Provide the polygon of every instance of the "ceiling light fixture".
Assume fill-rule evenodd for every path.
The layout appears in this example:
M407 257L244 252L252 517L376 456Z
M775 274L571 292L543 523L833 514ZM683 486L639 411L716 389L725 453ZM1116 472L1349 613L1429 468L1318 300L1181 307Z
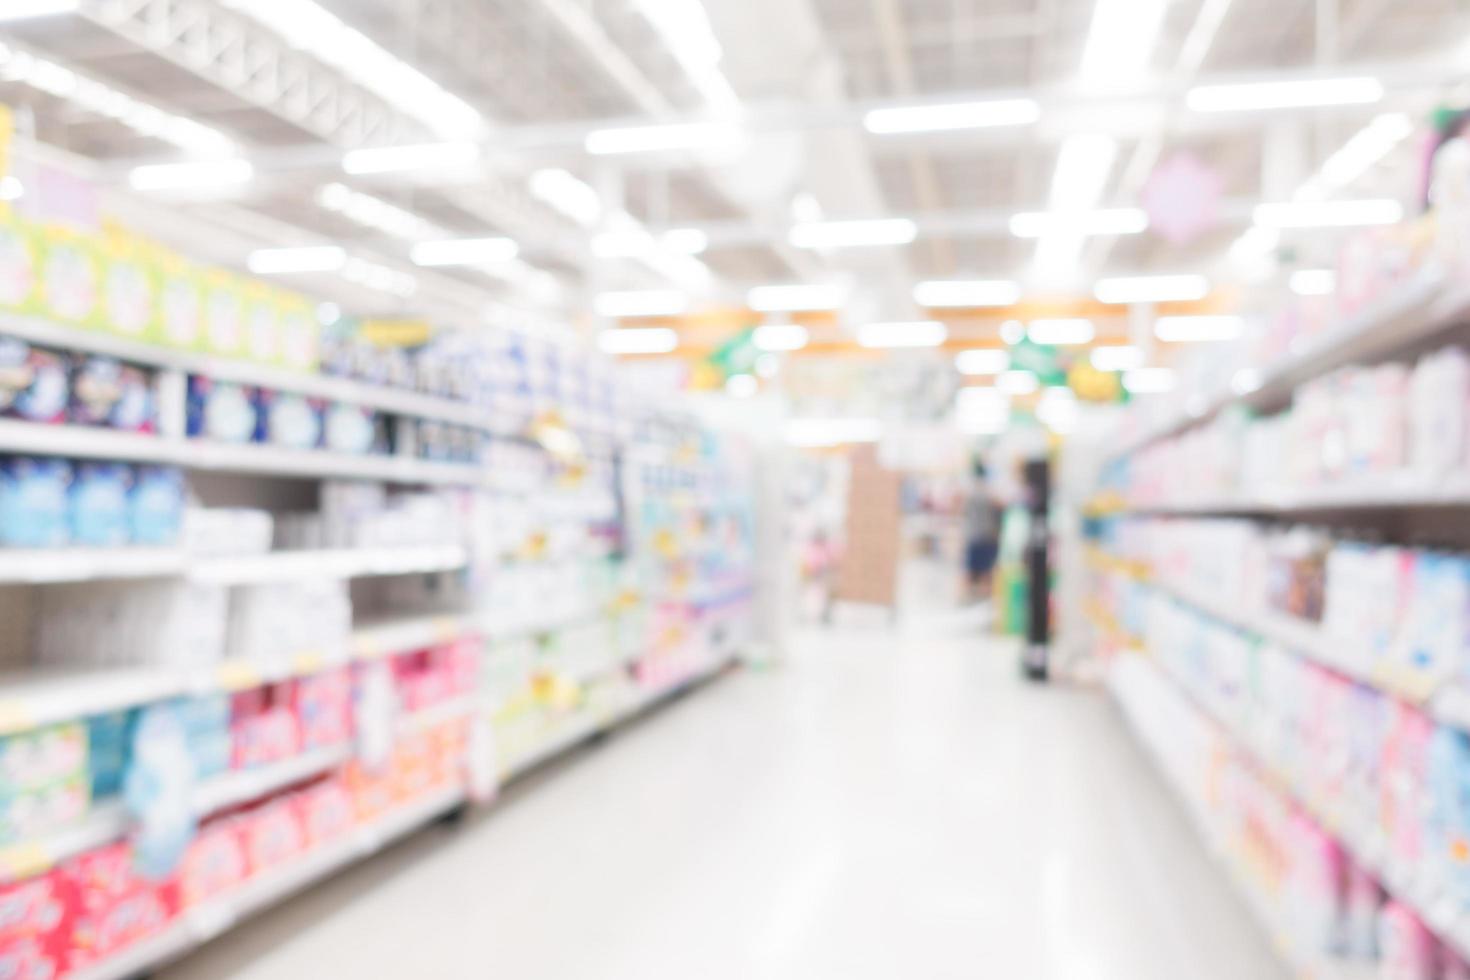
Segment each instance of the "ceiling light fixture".
M1094 348L1090 354L1090 363L1095 370L1106 372L1118 372L1132 370L1142 367L1145 362L1145 355L1142 349L1132 345L1107 345Z
M1269 82L1197 86L1186 93L1186 106L1195 112L1220 112L1259 111L1294 108L1369 104L1378 102L1385 96L1384 84L1376 78L1365 76L1283 82Z
M513 240L503 237L488 237L471 239L452 239L420 242L411 248L411 257L414 264L427 267L446 266L475 266L490 265L509 261L517 256L519 248Z
M354 257L347 260L341 271L342 277L347 281L402 298L409 298L417 292L418 281L413 275L396 270L389 267Z
M1146 231L1149 225L1147 214L1142 209L1128 208L1117 208L1068 213L1062 212L1025 212L1016 214L1010 219L1009 226L1012 235L1019 238L1039 238L1050 235L1069 236L1073 235L1092 236L1137 234Z
M1291 273L1288 287L1299 296L1318 296L1329 295L1335 292L1337 278L1336 271L1329 269L1303 269Z
M833 284L785 284L754 287L747 293L747 304L753 310L760 312L791 312L833 310L840 308L846 300L846 290L841 286Z
M128 183L136 191L195 190L234 187L248 182L253 178L254 169L248 161L235 159L141 165L129 171Z
M1096 336L1095 324L1088 318L1043 318L1032 321L1027 330L1027 335L1034 344L1056 346L1069 346L1090 343Z
M603 330L598 336L598 347L604 353L617 355L636 354L658 354L669 353L677 349L679 340L677 332L669 328L656 327L652 328L615 328Z
M700 255L708 249L709 241L707 233L697 228L676 228L665 231L657 237L659 245L673 252L685 255Z
M1243 333L1245 322L1243 317L1228 315L1202 315L1198 316L1168 316L1158 318L1154 328L1155 336L1162 341L1179 343L1216 342L1236 339Z
M808 418L788 420L786 427L786 440L790 445L808 448L823 448L855 443L869 443L878 441L882 437L883 427L881 421L875 418Z
M864 114L863 125L869 132L883 135L1018 126L1034 123L1040 118L1041 109L1035 100L1025 98L930 105L917 105L875 109Z
M1132 394L1151 394L1171 391L1175 387L1176 379L1174 371L1168 368L1140 368L1125 372L1123 378L1123 387Z
M912 220L900 218L887 218L820 222L798 225L791 229L789 239L793 246L809 249L830 249L852 247L892 246L910 244L917 236L917 224Z
M608 128L596 130L588 134L584 142L585 150L591 155L616 155L704 149L730 145L737 141L737 131L730 126L708 123L677 124Z
M437 226L421 217L375 196L357 191L338 182L331 182L318 189L315 200L322 208L341 215L364 227L374 229L410 241L437 237L445 234Z
M347 152L342 159L342 168L347 173L357 175L397 172L442 170L471 165L480 157L480 146L466 142L442 142L359 149Z
M477 136L484 128L484 120L472 106L332 14L313 0L223 0L224 5L248 16L282 37L287 44L342 72L351 79L403 113L424 123L430 130L443 137Z
M1148 71L1152 52L1160 32L1169 0L1097 0L1084 50L1080 74L1082 82L1087 86L1128 84L1144 76Z
M1003 280L936 280L917 283L913 291L914 301L921 306L931 308L966 308L999 307L1014 305L1021 298L1021 288L1016 282Z
M1254 210L1254 220L1256 224L1267 228L1288 229L1390 225L1398 223L1403 218L1403 209L1398 201L1390 199L1366 199L1360 200L1302 201L1259 204Z
M685 294L671 290L631 290L604 292L595 297L594 305L598 315L611 318L629 318L678 315L688 309L688 300Z
M752 341L758 349L769 352L782 352L799 350L807 346L810 339L809 331L801 324L767 324L758 327L753 331Z
M1048 205L1049 212L1073 215L1089 212L1095 209L1104 191L1118 151L1116 139L1100 134L1075 134L1067 138L1061 146L1051 184ZM1047 231L1040 239L1033 262L1037 277L1044 282L1059 282L1075 275L1084 241L1084 232L1075 229Z
M962 374L968 376L986 376L999 375L1009 369L1011 361L1009 352L1002 349L975 349L960 352L955 359L956 369Z
M723 50L700 0L637 0L637 6L663 39L666 46L683 68L706 101L717 111L728 112L738 106L738 97L719 66L723 56Z
M577 224L586 227L594 226L602 216L603 208L601 198L592 187L566 170L559 168L546 168L535 171L529 179L529 189L532 196Z
M1097 282L1094 293L1099 302L1112 305L1167 302L1194 301L1204 298L1210 292L1210 283L1205 276L1188 274L1105 278Z
M1018 344L1025 339L1026 333L1025 326L1018 320L1013 319L1003 322L1000 328L999 334L1003 342L1011 346Z
M858 328L858 342L862 347L878 349L936 347L943 343L949 334L943 322L930 321L905 321L870 323Z
M1009 395L1025 395L1033 393L1039 389L1040 385L1039 380L1033 372L1026 370L1009 370L998 376L995 383L997 389Z
M258 249L250 253L247 259L247 266L252 273L261 275L292 274L318 272L335 272L343 269L347 261L346 251L339 246L331 245L307 246Z

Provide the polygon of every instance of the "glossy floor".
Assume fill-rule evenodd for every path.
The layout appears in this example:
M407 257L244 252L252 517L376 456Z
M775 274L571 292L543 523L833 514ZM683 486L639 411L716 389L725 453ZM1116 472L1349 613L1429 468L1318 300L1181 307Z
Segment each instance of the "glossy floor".
M1273 980L1286 975L1107 701L1094 693L1029 687L1018 680L1009 646L933 622L892 632L885 627L803 634L784 665L724 678L513 788L500 806L458 828L433 828L227 935L164 975L172 980L322 977L551 980L1009 978L1052 980Z

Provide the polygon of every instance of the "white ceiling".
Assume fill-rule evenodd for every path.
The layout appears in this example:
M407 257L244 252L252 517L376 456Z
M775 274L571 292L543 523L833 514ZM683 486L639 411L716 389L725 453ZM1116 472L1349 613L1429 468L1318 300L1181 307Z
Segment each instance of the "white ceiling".
M530 303L524 281L537 268L555 275L563 310L583 310L596 290L667 286L667 275L640 261L594 258L585 231L530 196L526 180L537 167L564 166L651 229L703 226L711 234L709 295L736 298L751 283L844 276L871 289L873 309L898 316L916 278L1021 275L1035 246L1004 233L1005 214L1044 208L1059 141L1069 131L1093 125L1117 131L1121 150L1101 204L1132 205L1151 162L1187 150L1220 173L1231 202L1279 197L1387 107L1420 113L1448 90L1453 56L1470 36L1470 4L1455 0L1172 0L1143 85L1125 118L1074 84L1096 0L703 0L724 55L720 65L752 133L744 148L711 156L591 158L580 149L581 136L598 124L707 116L715 107L644 12L656 0L316 0L334 14L477 109L486 121L484 166L454 179L346 178L337 164L346 148L434 139L423 123L309 54L291 50L263 24L216 0L80 0L78 13L0 25L0 40L229 134L257 167L257 180L230 200L171 203L160 236L187 237L211 259L240 265L251 245L339 240L366 258L420 275L423 289L406 301L305 277L296 283L370 310L428 308L452 293L456 310L470 310L480 296ZM1380 105L1205 120L1182 113L1179 96L1193 78L1372 71L1389 83L1389 97ZM508 235L521 243L524 265L501 271L417 271L408 262L409 243L363 228L314 204L318 187L339 180L420 215L454 236ZM94 177L118 185L133 164L178 158L178 150L21 82L0 80L0 102L33 110L36 140L95 162ZM870 136L857 123L864 105L942 100L1016 91L1039 92L1047 114L1036 127L913 137ZM821 254L786 245L793 197L811 194L827 217L914 216L930 228L908 247ZM1147 235L1091 243L1083 259L1091 272L1133 272L1214 262L1246 225L1231 211L1229 223L1182 250ZM1200 15L1225 9L1218 32L1207 31ZM1192 34L1199 64L1180 66ZM237 7L307 0L234 0Z

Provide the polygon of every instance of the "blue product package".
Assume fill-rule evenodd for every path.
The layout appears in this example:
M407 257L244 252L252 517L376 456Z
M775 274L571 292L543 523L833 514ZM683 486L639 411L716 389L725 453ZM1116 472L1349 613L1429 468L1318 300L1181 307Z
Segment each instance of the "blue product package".
M99 547L116 547L128 543L130 530L129 493L133 482L131 469L124 465L109 463L85 463L77 465L69 495L69 514L72 541L76 544Z
M114 796L121 792L132 734L132 728L137 716L136 710L122 710L88 718L88 763L91 774L93 798L97 799Z
M253 389L236 384L217 382L206 377L190 376L187 399L187 434L194 438L202 438L231 443L246 443L256 437L257 428L256 407L256 393Z
M54 423L64 421L68 400L68 375L66 362L63 356L35 348L12 338L0 339L0 414L38 422Z
M323 432L323 406L319 401L298 395L275 392L262 392L259 398L259 426L256 437L259 441L278 446L297 449L312 449L321 446Z
M103 425L127 431L152 431L154 424L154 399L148 376L142 369L122 364L110 357L86 356L74 359L71 378L69 417L72 422L90 425Z
M183 476L180 470L164 467L139 467L128 500L128 519L131 540L134 544L160 546L173 544L178 541L181 531L185 501L185 489Z
M72 479L72 467L65 461L24 457L0 459L0 543L15 547L53 547L67 544L70 538L68 515L68 489Z

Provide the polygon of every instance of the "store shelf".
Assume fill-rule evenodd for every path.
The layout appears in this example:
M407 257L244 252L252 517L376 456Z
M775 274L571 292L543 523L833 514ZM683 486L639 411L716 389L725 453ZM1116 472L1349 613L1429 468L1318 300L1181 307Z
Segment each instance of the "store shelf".
M52 424L0 419L0 453L178 466L187 469L297 478L365 479L407 484L474 486L484 482L485 471L477 465L391 456L294 449L252 443L232 444L198 440L182 440L156 435L69 424Z
M1118 459L1208 420L1229 406L1240 405L1264 411L1285 405L1295 387L1349 364L1374 361L1428 340L1470 322L1470 288L1448 281L1441 273L1426 271L1358 314L1262 369L1259 387L1247 393L1226 392L1193 407L1197 410L1180 412L1136 438L1125 441L1109 458Z
M1127 671L1152 671L1154 681L1168 684L1187 702L1219 728L1219 721L1206 712L1157 665L1145 657L1129 655L1108 672L1108 687L1135 736L1153 762L1156 770L1188 813L1199 836L1227 876L1278 953L1297 977L1306 980L1371 980L1378 976L1375 965L1301 950L1297 943L1292 942L1258 888L1247 877L1240 865L1196 814L1197 804L1166 760L1157 740L1133 699Z
M194 809L200 817L272 795L292 786L341 767L353 758L357 748L353 742L311 750L274 764L230 772L211 778L198 787L194 795Z
M1252 494L1154 503L1129 504L1113 512L1166 515L1229 514L1284 514L1331 511L1390 510L1414 508L1470 508L1470 475L1458 475L1432 480L1405 474L1364 480L1347 478L1332 484L1310 487L1271 490Z
M0 884L43 873L70 857L101 847L122 837L128 829L128 818L121 803L97 804L77 823L27 842L0 847Z
M400 736L419 733L452 722L469 718L473 714L484 707L483 699L478 695L467 695L450 699L423 709L404 715L399 719L397 730Z
M462 636L481 631L480 619L471 614L444 613L381 620L361 624L354 629L351 644L352 657L365 660L418 650L450 642Z
M468 565L468 551L460 545L441 546L361 548L267 552L262 554L200 559L189 568L188 574L192 579L220 584L243 584L321 578L348 578L456 571Z
M142 343L102 331L80 329L36 317L0 312L0 333L45 347L103 355L158 369L176 370L223 381L358 405L386 413L436 420L495 432L489 408L404 389L318 374L271 367L245 360L209 355Z
M29 668L21 672L0 675L0 736L173 697L186 692L188 680L181 671L159 667L124 667L99 669L57 668Z
M0 549L0 583L25 583L32 584L77 581L175 576L185 568L185 557L179 549L143 547L91 548L64 547L51 549Z
M125 980L159 967L238 924L242 920L327 877L464 803L466 794L459 786L433 792L416 802L406 804L374 822L354 829L342 838L283 865L262 872L231 893L190 910L163 931L138 942L105 961L72 975L78 980Z

